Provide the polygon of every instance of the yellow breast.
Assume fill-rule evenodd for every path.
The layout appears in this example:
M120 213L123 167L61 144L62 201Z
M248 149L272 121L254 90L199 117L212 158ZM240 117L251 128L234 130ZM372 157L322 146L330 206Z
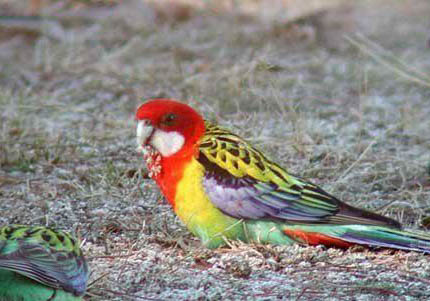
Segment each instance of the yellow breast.
M202 184L202 180L204 175L204 167L194 158L185 166L183 177L179 182L176 190L175 203L175 211L181 220L194 235L198 236L207 247L217 247L225 242L225 238L234 239L244 239L244 233L242 224L240 220L231 217L224 214L213 205L205 192Z

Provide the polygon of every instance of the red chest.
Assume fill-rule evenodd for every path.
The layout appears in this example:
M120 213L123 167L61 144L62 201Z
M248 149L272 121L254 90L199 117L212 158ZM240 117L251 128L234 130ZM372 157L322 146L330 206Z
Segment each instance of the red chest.
M175 208L175 203L176 189L179 182L182 179L185 166L187 162L186 160L179 160L179 158L169 157L171 158L162 158L158 161L157 165L148 165L148 169L153 170L154 171L151 177L155 180L161 191L164 196L171 205Z

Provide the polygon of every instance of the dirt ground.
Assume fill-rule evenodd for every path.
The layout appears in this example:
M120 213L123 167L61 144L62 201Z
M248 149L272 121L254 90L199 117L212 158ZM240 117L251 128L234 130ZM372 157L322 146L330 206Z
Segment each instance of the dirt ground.
M0 223L43 224L72 231L81 237L92 272L87 300L430 300L430 257L418 253L358 248L343 250L318 247L245 245L234 242L230 249L206 250L178 221L152 181L146 178L144 162L136 151L134 111L145 98L170 97L182 100L197 108L204 116L231 128L294 173L311 180L348 203L399 219L409 230L424 231L430 226L430 50L428 46L430 3L426 0L363 0L345 7L287 24L280 22L263 22L233 12L220 14L215 11L162 12L137 0L122 5L102 4L84 10L73 7L62 8L58 18L0 18Z

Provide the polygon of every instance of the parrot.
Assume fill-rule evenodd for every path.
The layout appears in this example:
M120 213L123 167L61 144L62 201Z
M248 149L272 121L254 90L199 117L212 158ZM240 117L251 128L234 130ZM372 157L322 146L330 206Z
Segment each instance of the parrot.
M41 226L5 225L0 228L0 301L74 301L81 300L86 290L89 273L88 265L80 248L80 242L69 234L65 232Z
M190 106L177 100L167 99L149 99L138 107L135 117L137 123L136 130L138 151L142 152L150 177L154 180L175 213L192 234L198 237L206 248L218 248L236 240L248 243L283 245L299 244L312 246L321 245L328 247L347 248L357 245L363 245L372 248L388 248L430 253L430 237L424 234L404 231L398 221L366 210L354 207L331 195L318 186L298 176L293 175L270 159L244 139L227 129L206 120Z

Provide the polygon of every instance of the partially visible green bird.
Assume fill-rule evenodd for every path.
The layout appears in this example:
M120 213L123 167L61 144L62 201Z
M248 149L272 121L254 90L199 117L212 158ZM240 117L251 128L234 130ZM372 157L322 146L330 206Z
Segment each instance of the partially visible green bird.
M80 247L80 241L65 232L40 226L9 225L0 227L0 301L72 301L81 300L86 290L89 272L87 264Z

